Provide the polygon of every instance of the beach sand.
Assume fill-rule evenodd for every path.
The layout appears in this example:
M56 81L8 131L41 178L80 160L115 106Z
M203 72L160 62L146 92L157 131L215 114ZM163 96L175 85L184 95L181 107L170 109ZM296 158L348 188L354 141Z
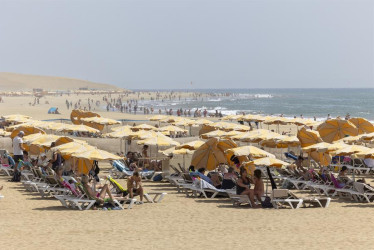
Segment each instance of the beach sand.
M137 205L131 210L117 211L77 211L64 208L57 200L50 198L41 198L39 194L26 192L20 183L6 182L10 177L0 176L0 185L4 185L4 189L0 193L6 197L0 201L0 249L88 249L114 248L119 249L225 249L240 248L287 249L313 249L330 248L334 249L373 248L371 232L374 219L374 205L334 199L328 209L308 208L295 210L287 209L261 209L237 208L227 199L210 199L188 198L167 183L145 182L146 191L161 191L169 193L161 203ZM58 97L48 96L44 98L51 103L34 106L27 105L34 99L30 97L5 97L5 103L0 103L0 111L2 115L19 113L31 116L36 119L69 118L70 114L65 105L66 96ZM87 139L91 144L111 152L117 152L118 140L112 139ZM106 111L100 113L103 117L143 121L152 115L132 115ZM47 115L47 109L53 106L59 107L62 115ZM10 138L1 138L0 143L1 148L10 148ZM102 171L101 176L107 175L109 164L100 164ZM181 157L173 159L172 164L181 163ZM71 96L71 98L85 99L90 96ZM296 130L295 126L288 126L285 130ZM195 138L177 139L189 141ZM120 184L125 184L124 180L119 180ZM300 195L309 194L305 192Z

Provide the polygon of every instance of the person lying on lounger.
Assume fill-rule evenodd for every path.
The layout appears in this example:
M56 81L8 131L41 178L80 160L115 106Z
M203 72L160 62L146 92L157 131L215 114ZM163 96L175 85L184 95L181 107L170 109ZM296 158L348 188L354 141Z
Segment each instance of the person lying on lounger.
M135 195L139 195L140 197L140 204L144 203L143 202L143 189L141 179L139 172L135 171L133 174L133 176L129 177L127 181L127 189L131 198L135 197L133 196Z
M99 192L97 192L90 187L89 184L89 178L87 175L83 175L81 179L83 186L86 190L90 196L95 198L99 204L103 204L105 199L106 195L108 195L110 199L109 202L114 206L113 200L114 200L109 188L108 184L105 184L101 189Z
M347 185L351 185L354 181L350 178L347 176L348 170L349 169L345 166L344 165L339 173L338 178L339 183L341 183ZM357 182L366 183L365 179L364 178L362 179L356 180Z

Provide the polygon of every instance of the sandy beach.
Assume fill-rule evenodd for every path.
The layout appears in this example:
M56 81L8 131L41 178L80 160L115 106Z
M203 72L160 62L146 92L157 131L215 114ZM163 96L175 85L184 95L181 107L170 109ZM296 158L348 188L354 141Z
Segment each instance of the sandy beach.
M313 249L330 248L335 249L372 248L371 232L374 215L373 204L357 203L334 198L329 208L304 208L296 210L286 209L251 209L247 207L234 207L229 199L221 198L215 199L187 198L185 194L177 192L176 188L165 182L145 182L146 191L162 191L168 193L162 203L137 205L132 210L114 211L78 211L66 209L54 198L41 198L38 194L25 191L21 183L6 182L10 177L0 176L0 185L4 185L4 189L0 193L6 197L0 201L0 249L64 249L69 248L78 249L110 247L124 249L205 249L259 248L266 249L298 249L302 248ZM1 115L14 114L24 114L40 120L53 119L70 119L70 112L64 104L67 97L46 96L41 99L42 104L34 106L27 104L34 98L30 97L5 97L5 102L0 104ZM137 122L155 124L157 123L145 121L152 115L136 115L94 110L104 117L129 120L128 125ZM113 153L118 152L119 141L115 139L86 138L90 144ZM0 138L1 148L11 150L11 142L9 138ZM180 138L176 139L181 142L197 139L198 128L194 128L193 137ZM59 107L60 115L47 114L48 107ZM107 175L110 168L108 163L103 162L101 176ZM88 98L88 96L72 96L68 97L74 101ZM292 130L293 135L296 130L295 126L283 126L284 131ZM175 157L170 164L181 163L181 157ZM298 191L301 196L311 194L306 191ZM134 142L132 150L141 150ZM120 183L125 185L125 181L121 178ZM94 96L97 100L103 96Z

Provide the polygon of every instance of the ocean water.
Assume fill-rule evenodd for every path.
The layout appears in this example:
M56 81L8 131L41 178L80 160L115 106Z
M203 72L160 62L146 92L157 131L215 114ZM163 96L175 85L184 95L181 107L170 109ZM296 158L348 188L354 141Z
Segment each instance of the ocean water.
M300 116L301 114L306 118L310 118L317 117L318 120L325 119L329 113L333 117L340 116L344 117L348 113L353 117L363 117L374 122L374 88L370 89L208 89L194 89L193 92L198 92L209 93L209 97L199 98L195 99L189 98L178 100L170 100L162 102L146 101L140 103L140 106L153 106L156 110L160 109L169 108L175 110L179 108L195 110L196 108L201 109L206 109L210 112L221 111L223 115L235 114L243 112L248 114L278 115L282 114L286 117ZM187 92L192 90L183 90Z

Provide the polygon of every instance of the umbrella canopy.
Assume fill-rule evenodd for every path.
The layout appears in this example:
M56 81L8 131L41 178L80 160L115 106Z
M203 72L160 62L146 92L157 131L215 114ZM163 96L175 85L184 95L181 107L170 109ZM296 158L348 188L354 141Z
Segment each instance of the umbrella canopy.
M130 128L134 131L143 130L156 130L157 128L151 125L147 124L142 124L138 125Z
M25 136L32 134L38 133L45 134L45 132L41 129L36 127L30 126L20 126L13 130L10 136L12 138L16 137L20 131L23 131L25 134Z
M195 166L195 169L204 168L208 170L213 170L220 164L227 164L227 160L226 156L224 152L228 149L233 148L238 146L231 140L220 140L216 138L211 138L201 146L195 151L192 157L191 165Z
M123 138L132 136L134 133L130 128L129 126L125 127L119 127L122 129L116 129L114 132L108 133L104 135L105 137L114 138Z
M11 133L4 130L5 129L0 129L0 136L10 136Z
M212 124L215 122L205 119L197 119L199 120L195 120L193 124L194 125L207 125Z
M331 155L329 153L314 151L312 152L310 152L309 155L311 158L322 166L329 166L331 162Z
M306 147L317 143L322 142L322 140L318 132L308 129L307 130L304 126L303 128L299 130L297 134L297 138L299 139L301 146L302 147Z
M110 129L113 131L127 130L131 130L132 126L128 125L123 126L113 127Z
M161 127L157 129L158 131L163 132L187 132L187 130L180 128L176 126L170 125L162 127Z
M100 115L99 114L87 111L84 111L79 109L76 109L72 110L70 117L73 124L77 125L82 124L81 118L95 117L100 117Z
M372 148L366 151L360 152L359 152L353 155L354 158L366 158L364 159L369 158L374 159L374 149Z
M259 130L254 130L249 132L240 134L235 136L232 136L232 139L237 140L244 142L247 142L258 143L263 140L267 140L273 138L279 138L281 135L277 133L268 130L262 129L257 129Z
M331 119L326 121L317 127L317 129L319 133L321 138L326 142L330 142L336 141L343 138L347 135L354 136L358 135L358 131L354 124L346 120L338 119Z
M374 139L374 132L369 134L364 134L361 136L361 140L363 140L365 142L370 141Z
M267 139L260 141L260 145L265 147L276 148L282 148L295 147L300 146L300 143L297 137L295 136L288 136L281 135L277 136L271 136Z
M321 143L318 143L302 148L302 151L308 153L314 151L323 152L327 152L330 146L334 145L333 144L324 142L319 142Z
M349 119L350 122L356 126L358 134L361 134L370 133L374 132L374 125L364 118L359 118L353 118Z
M348 146L343 148L335 151L334 154L337 155L350 155L360 153L365 153L365 152L370 150L371 149L363 146L355 145L350 145Z
M150 121L159 121L168 117L164 115L155 115L149 118Z
M205 143L204 141L196 140L195 141L191 141L191 142L184 143L178 146L176 146L176 149L180 149L185 148L191 150L195 150L199 148L199 147Z
M257 159L258 158L262 158L267 157L274 158L276 157L272 154L259 148L252 146L244 146L240 147L237 147L228 149L225 153L226 153L228 159L230 159L233 155L238 156L248 156L251 158Z
M150 138L156 136L157 132L156 132L152 130L140 130L136 132L132 132L129 137L132 139L137 140L142 140Z
M257 166L261 166L276 167L280 167L289 165L289 163L283 161L275 158L265 157L264 158L260 158L253 161L249 162L249 164L253 164Z
M84 125L64 124L66 125L58 130L58 131L63 132L76 132L93 133L99 133L100 131L96 129L89 126Z
M10 122L22 123L26 122L30 119L32 118L29 116L18 114L13 114L15 115L10 115L2 116L2 117L5 121Z
M182 155L193 154L194 152L194 150L190 150L185 148L179 149L175 149L177 148L174 147L170 148L166 150L160 151L162 153L167 156L174 155Z
M207 139L215 137L225 137L227 133L227 132L220 130L215 130L210 132L200 135L202 136L199 136L203 139Z
M87 118L81 118L81 121L92 123L95 123L103 125L109 125L120 124L120 122L112 119L100 117L89 117Z
M97 149L96 148L91 150L83 152L73 153L72 156L89 160L103 161L108 160L118 160L122 159L121 157L108 152L103 150Z
M79 173L88 175L89 171L92 169L93 165L93 161L91 160L80 158L75 158L74 161L74 166L76 167L76 171Z
M361 142L361 139L364 134L362 134L355 136L351 136L345 137L335 142L341 142L349 144L353 144Z
M246 121L254 121L261 122L265 121L266 118L262 116L258 115L253 115L249 114L242 117L242 119Z
M141 140L136 143L139 145L146 145L163 146L176 146L180 145L180 143L173 140L171 138L164 135L160 133L156 133L156 135L152 137L148 138L144 140Z
M27 142L28 144L37 146L39 147L50 148L51 144L61 138L62 137L54 135L48 134L44 134L40 136L31 141L29 139Z
M78 153L88 151L95 149L94 147L87 144L85 144L73 141L73 142L66 143L52 148L53 151L58 151L63 155L69 155L69 156L75 153Z
M286 118L280 117L269 117L265 119L264 124L270 124L268 125L273 124L282 125L286 125L288 121L287 120Z

